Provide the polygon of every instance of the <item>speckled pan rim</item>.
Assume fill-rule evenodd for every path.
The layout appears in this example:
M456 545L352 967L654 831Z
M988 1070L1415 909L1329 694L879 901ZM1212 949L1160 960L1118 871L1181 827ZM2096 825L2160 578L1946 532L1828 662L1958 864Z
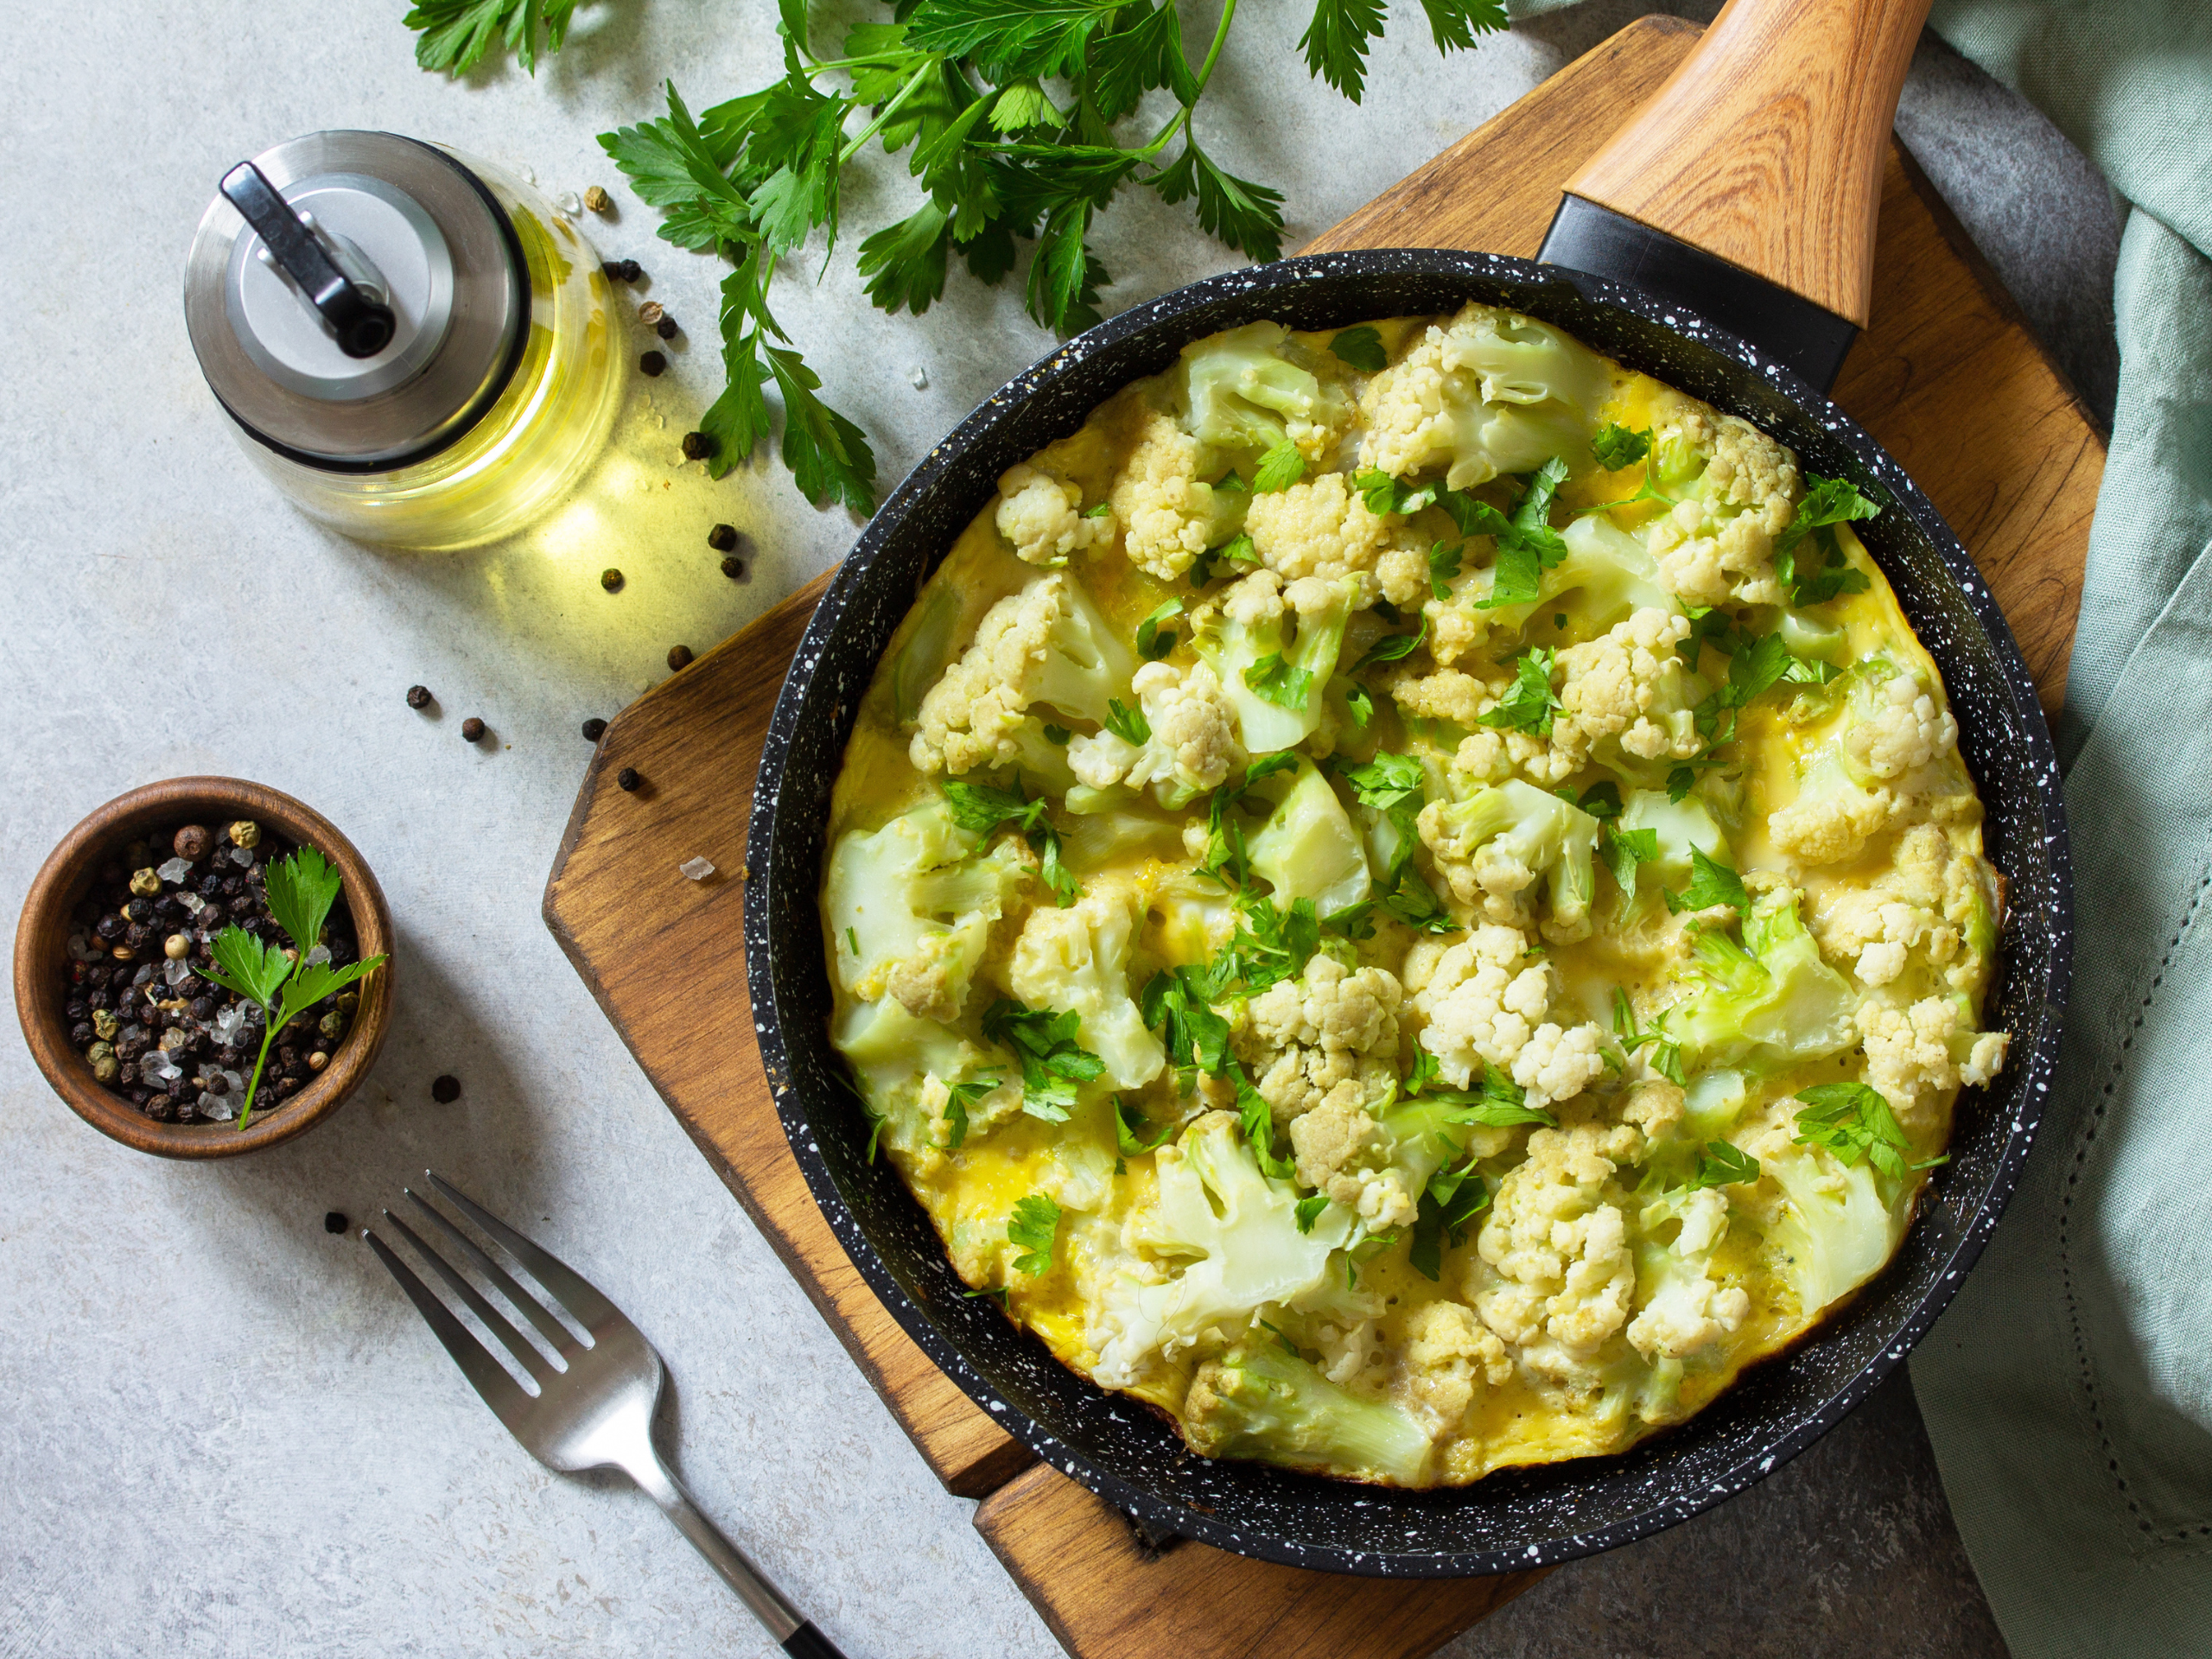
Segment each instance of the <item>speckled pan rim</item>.
M902 1328L965 1393L1035 1454L1158 1534L1178 1534L1246 1556L1308 1568L1379 1577L1468 1577L1548 1566L1624 1545L1686 1520L1755 1484L1820 1439L1880 1383L1938 1319L2004 1213L2038 1130L2058 1052L2070 970L2070 872L2059 766L2031 677L1993 595L1963 547L1902 467L1849 416L1780 365L1692 314L1605 279L1505 257L1446 250L1389 249L1310 256L1222 274L1125 311L1052 353L987 399L914 467L870 522L805 629L772 717L760 765L749 831L754 871L745 904L748 981L763 1065L793 1151L815 1199L864 1278ZM1936 550L1986 639L2031 776L2048 884L2045 954L2030 965L2045 1010L2031 1043L2013 1048L2009 1124L1988 1179L1936 1275L1869 1360L1786 1433L1714 1477L1611 1523L1475 1550L1359 1549L1279 1538L1163 1498L1094 1465L1007 1402L890 1272L829 1169L794 1077L776 991L770 941L772 881L785 763L812 684L893 529L941 485L963 454L1026 416L1033 400L1098 352L1235 296L1246 320L1268 315L1271 300L1302 284L1412 271L1461 284L1471 299L1503 286L1562 285L1580 300L1659 326L1749 372L1855 455ZM1730 1396L1726 1393L1687 1422L1638 1444L1689 1435ZM1900 1268L1927 1225L1918 1218L1875 1286ZM1915 577L1876 552L1910 611ZM1373 1487L1362 1490L1382 1510L1422 1495ZM1469 1506L1481 1503L1486 1483L1444 1491ZM1634 1454L1634 1448L1586 1465L1605 1469ZM2000 963L2018 944L2011 926L1999 942ZM853 710L839 705L832 713L847 737ZM1830 1330L1825 1325L1802 1341L1819 1344ZM1290 1477L1343 1491L1342 1483Z

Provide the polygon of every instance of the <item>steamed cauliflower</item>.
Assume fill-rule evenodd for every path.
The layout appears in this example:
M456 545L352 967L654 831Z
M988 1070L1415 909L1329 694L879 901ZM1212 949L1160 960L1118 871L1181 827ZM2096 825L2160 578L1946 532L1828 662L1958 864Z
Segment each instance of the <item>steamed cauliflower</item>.
M1738 1329L1751 1310L1748 1293L1739 1286L1725 1285L1713 1278L1711 1255L1727 1230L1729 1204L1722 1191L1708 1188L1690 1192L1677 1204L1654 1207L1673 1210L1681 1229L1668 1249L1668 1268L1626 1330L1628 1342L1648 1359L1682 1358L1710 1346Z
M1789 451L1740 418L1690 410L1661 435L1661 445L1682 444L1708 455L1694 493L1652 524L1646 544L1663 583L1688 605L1782 604L1786 598L1771 567L1775 537L1790 524L1801 493L1798 468Z
M1035 723L1024 721L1033 703L1046 703L1063 714L1103 724L1112 701L1129 682L1130 654L1102 619L1083 589L1061 572L1035 578L1020 592L998 601L982 617L974 641L922 699L909 749L910 762L919 772L963 773L974 768L1017 764L1033 753Z
M1500 1387L1511 1378L1512 1364L1504 1345L1496 1333L1479 1324L1469 1306L1458 1302L1435 1301L1419 1306L1407 1319L1406 1392L1434 1440L1446 1439L1459 1427L1478 1385Z
M1687 670L1676 648L1690 634L1689 619L1655 608L1640 609L1599 639L1560 651L1555 664L1562 678L1557 693L1561 707L1552 737L1554 747L1578 759L1613 747L1638 761L1662 763L1686 760L1698 753L1703 743L1692 712L1704 689Z
M1865 887L1840 887L1830 891L1811 919L1811 927L1826 956L1851 963L1859 982L1871 988L1888 985L1904 973L1915 950L1931 968L1947 969L1958 963L1967 930L1990 910L1982 864L1971 852L1954 849L1943 828L1919 823L1900 835L1891 864Z
M1124 550L1131 563L1163 582L1181 578L1198 555L1234 532L1233 511L1243 497L1223 498L1197 476L1202 446L1166 415L1152 412L1145 423L1138 443L1112 486L1108 497L1116 519L1124 529Z
M1876 779L1886 782L1927 764L1955 747L1957 723L1947 709L1941 709L1915 675L1900 672L1882 682L1876 691L1871 717L1853 723L1844 736L1847 753Z
M1463 741L1460 770L1485 782L1498 781L1515 769L1531 782L1549 788L1572 776L1582 762L1576 752L1532 734L1518 730L1497 731L1482 726L1483 718L1495 709L1512 683L1509 676L1483 678L1458 669L1442 669L1427 674L1402 676L1390 684L1391 696L1403 712L1417 718L1442 721L1475 730Z
M1355 575L1362 583L1362 604L1371 604L1380 585L1375 569L1386 532L1385 521L1372 513L1343 473L1329 472L1294 484L1283 490L1254 495L1245 518L1245 529L1262 563L1288 582L1308 576L1332 582Z
M1025 563L1039 565L1064 564L1071 554L1110 543L1116 529L1112 514L1086 515L1082 512L1080 489L1027 462L1009 469L999 480L1000 499L995 517L995 526Z
M1473 929L1467 939L1446 950L1426 971L1412 1004L1426 1022L1418 1039L1437 1059L1441 1074L1456 1088L1468 1088L1483 1064L1496 1066L1525 1090L1529 1105L1537 1108L1576 1096L1604 1073L1603 1033L1592 1023L1561 1024L1548 1016L1559 992L1557 972L1548 959L1533 955L1524 936L1511 927L1485 923Z
M1857 1017L1866 1055L1866 1081L1885 1096L1905 1128L1924 1121L1937 1096L1950 1093L1963 1084L1986 1084L2001 1070L2009 1046L2009 1033L1976 1033L1959 995L1933 995L1902 1007L1875 1000L1862 1005Z
M1068 762L1079 781L1094 789L1154 787L1162 804L1179 808L1198 795L1221 785L1244 755L1236 738L1234 715L1211 668L1200 662L1182 670L1164 662L1153 662L1137 670L1131 683L1151 735L1139 745L1109 731L1073 737L1067 745Z
M1475 1306L1485 1325L1535 1369L1560 1379L1573 1376L1626 1321L1637 1278L1623 1211L1605 1197L1605 1185L1620 1163L1635 1156L1640 1139L1633 1128L1580 1126L1560 1130L1538 1129L1529 1136L1527 1159L1506 1173L1476 1241L1481 1262Z

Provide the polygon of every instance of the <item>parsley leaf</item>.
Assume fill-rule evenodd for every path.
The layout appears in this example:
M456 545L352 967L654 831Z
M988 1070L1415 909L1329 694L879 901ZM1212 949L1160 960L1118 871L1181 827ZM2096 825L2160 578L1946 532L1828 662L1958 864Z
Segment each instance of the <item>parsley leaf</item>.
M1014 1052L1023 1073L1023 1111L1048 1122L1065 1122L1079 1096L1079 1085L1096 1080L1104 1071L1102 1058L1079 1046L1080 1018L1076 1013L1031 1009L1018 1001L1001 998L982 1015L982 1030L986 1039L1001 1045Z
M1104 724L1107 730L1133 746L1141 746L1149 742L1152 734L1148 721L1140 708L1127 707L1117 699L1109 699L1108 714Z
M1440 540L1433 545L1428 555L1429 578L1432 594L1438 601L1447 601L1451 596L1448 583L1460 575L1464 556L1464 543L1448 543Z
M1007 1240L1022 1252L1013 1262L1014 1270L1030 1277L1040 1276L1052 1269L1056 1237L1062 1214L1059 1205L1047 1196L1033 1193L1017 1201L1007 1223Z
M1622 469L1645 459L1651 448L1653 435L1650 429L1632 430L1613 422L1600 429L1592 440L1592 453L1599 466L1610 471Z
M1656 861L1660 856L1656 828L1623 831L1609 821L1601 825L1599 855L1614 879L1624 902L1633 899L1637 888L1637 868L1640 863Z
M1796 1093L1804 1108L1796 1114L1796 1143L1824 1147L1847 1167L1864 1160L1891 1179L1902 1179L1908 1170L1929 1166L1927 1163L1907 1164L1910 1144L1884 1096L1864 1083L1838 1082L1802 1089Z
M1370 761L1342 769L1339 774L1351 785L1359 804L1386 813L1409 804L1416 814L1423 804L1425 773L1421 763L1412 756L1379 750Z
M1340 691L1346 709L1357 728L1364 730L1374 716L1375 708L1372 694L1364 686L1343 677L1338 677L1333 683Z
M1687 1082L1681 1062L1679 1045L1667 1039L1663 1027L1663 1013L1649 1029L1639 1029L1627 991L1617 985L1612 995L1612 1026L1625 1054L1631 1058L1643 1046L1654 1047L1650 1065L1661 1076L1680 1087Z
M1222 1077L1229 1065L1230 1024L1211 1008L1206 975L1190 965L1157 972L1139 996L1140 1014L1147 1027L1160 1030L1170 1062L1180 1069L1202 1071L1211 1076Z
M1755 1182L1762 1177L1759 1160L1725 1141L1708 1141L1698 1154L1695 1170L1688 1185L1691 1190Z
M1662 889L1670 912L1680 913L1726 906L1745 915L1750 912L1750 899L1738 873L1733 868L1715 861L1700 849L1692 845L1693 878L1681 895Z
M1250 1083L1241 1065L1232 1063L1230 1074L1236 1090L1240 1125L1263 1173L1279 1180L1289 1180L1295 1172L1293 1161L1274 1154L1272 1107Z
M1439 493L1437 486L1414 486L1376 467L1361 468L1354 476L1352 484L1372 514L1381 517L1391 514L1408 516L1435 502Z
M1183 601L1172 599L1164 602L1139 623L1135 632L1135 640L1140 658L1148 662L1160 660L1170 653L1178 641L1176 632L1164 631L1164 625L1182 614Z
M1516 682L1494 709L1479 717L1483 725L1497 728L1521 731L1548 738L1556 715L1562 707L1552 689L1551 677L1556 652L1549 648L1535 647L1522 653L1515 662Z
M1258 559L1254 543L1249 534L1240 534L1218 548L1207 550L1193 561L1189 572L1190 585L1194 590L1205 588L1215 576L1217 565L1222 563L1242 567L1257 564Z
M1450 1116L1453 1122L1486 1127L1506 1128L1526 1124L1556 1127L1556 1118L1545 1109L1527 1106L1525 1091L1498 1069L1485 1063L1479 1090L1456 1089L1440 1083L1440 1068L1434 1055L1423 1047L1415 1046L1414 1067L1400 1088L1401 1099L1431 1101L1457 1108Z
M948 1097L942 1116L948 1128L942 1150L957 1149L963 1144L969 1128L968 1109L995 1091L1000 1085L999 1073L992 1071L979 1074L976 1078L947 1084Z
M1257 696L1288 709L1303 709L1311 689L1312 671L1293 668L1280 652L1262 656L1243 671L1245 683Z
M1378 331L1371 326L1362 325L1338 332L1328 343L1331 353L1349 366L1370 373L1380 372L1387 365L1388 357Z
M1253 492L1260 493L1276 493L1286 489L1300 480L1306 472L1306 461L1294 442L1287 438L1265 452L1258 463L1252 483Z
M255 1004L263 1011L263 1039L235 1124L242 1131L250 1122L268 1052L278 1033L293 1020L373 971L387 959L383 954L340 967L309 961L343 881L333 865L316 849L304 847L264 868L263 885L270 913L292 942L291 953L235 925L226 925L209 944L215 968L195 968L194 972Z
M1409 1245L1408 1263L1433 1281L1440 1280L1444 1240L1447 1235L1454 1247L1464 1244L1472 1220L1490 1207L1494 1194L1476 1172L1473 1160L1453 1168L1447 1155L1446 1166L1438 1170L1420 1198ZM1459 1149L1446 1142L1447 1153L1455 1156Z
M1377 640L1361 658L1351 671L1356 674L1379 664L1401 660L1409 656L1426 642L1428 630L1427 616L1424 611L1418 629L1413 633L1393 633Z
M578 0L418 0L402 20L407 28L419 31L415 56L419 67L460 76L475 68L495 41L503 42L533 76L537 67L538 35L543 29L548 54L560 51Z
M1123 1157L1136 1156L1154 1151L1173 1136L1178 1126L1173 1122L1152 1126L1139 1110L1117 1096L1115 1103L1115 1120L1118 1150Z
M1043 796L1032 799L1024 795L1018 775L1012 789L949 779L942 786L954 824L976 835L988 835L1004 823L1020 832L1040 857L1040 876L1061 908L1070 906L1080 896L1081 887L1062 861L1060 837L1048 818L1049 803Z
M1316 1193L1299 1201L1295 1208L1294 1216L1298 1230L1303 1235L1310 1235L1316 1222L1331 1200L1325 1194Z

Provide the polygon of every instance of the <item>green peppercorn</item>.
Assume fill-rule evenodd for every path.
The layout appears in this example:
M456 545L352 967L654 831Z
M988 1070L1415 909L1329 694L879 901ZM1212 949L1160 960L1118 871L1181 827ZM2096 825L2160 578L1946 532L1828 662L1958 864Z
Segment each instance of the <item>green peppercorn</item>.
M158 895L162 889L162 883L155 869L149 867L138 869L131 875L129 886L131 893L140 897L151 898Z
M344 1014L334 1010L325 1014L318 1023L317 1029L324 1038L334 1040L342 1036L346 1029L347 1021Z
M91 1021L99 1038L104 1040L112 1040L119 1028L119 1023L115 1014L108 1009L96 1009L92 1012Z

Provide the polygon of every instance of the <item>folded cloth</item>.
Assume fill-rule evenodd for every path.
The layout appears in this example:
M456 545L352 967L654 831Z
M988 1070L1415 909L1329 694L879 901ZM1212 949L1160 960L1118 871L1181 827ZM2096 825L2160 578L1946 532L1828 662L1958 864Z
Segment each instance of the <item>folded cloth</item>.
M2113 289L2121 367L2113 437L2095 518L2061 733L2076 881L2075 984L2058 1075L2023 1184L1982 1262L1911 1362L1911 1375L1958 1526L2004 1636L2018 1659L2212 1654L2212 1186L2200 1166L2212 1135L2212 7L2194 0L2028 4L2018 0L1951 0L1933 22L1960 50L2039 105L2132 203Z
M2075 988L2059 1071L2023 1184L1983 1259L1911 1362L1911 1376L1961 1533L2016 1659L2212 1655L2212 0L1939 0L1930 22L1955 48L2035 103L2099 166L2130 207L2114 286L2120 370L2113 433L2095 518L2061 731L2076 879ZM1556 0L1514 0L1518 16L1555 9Z

